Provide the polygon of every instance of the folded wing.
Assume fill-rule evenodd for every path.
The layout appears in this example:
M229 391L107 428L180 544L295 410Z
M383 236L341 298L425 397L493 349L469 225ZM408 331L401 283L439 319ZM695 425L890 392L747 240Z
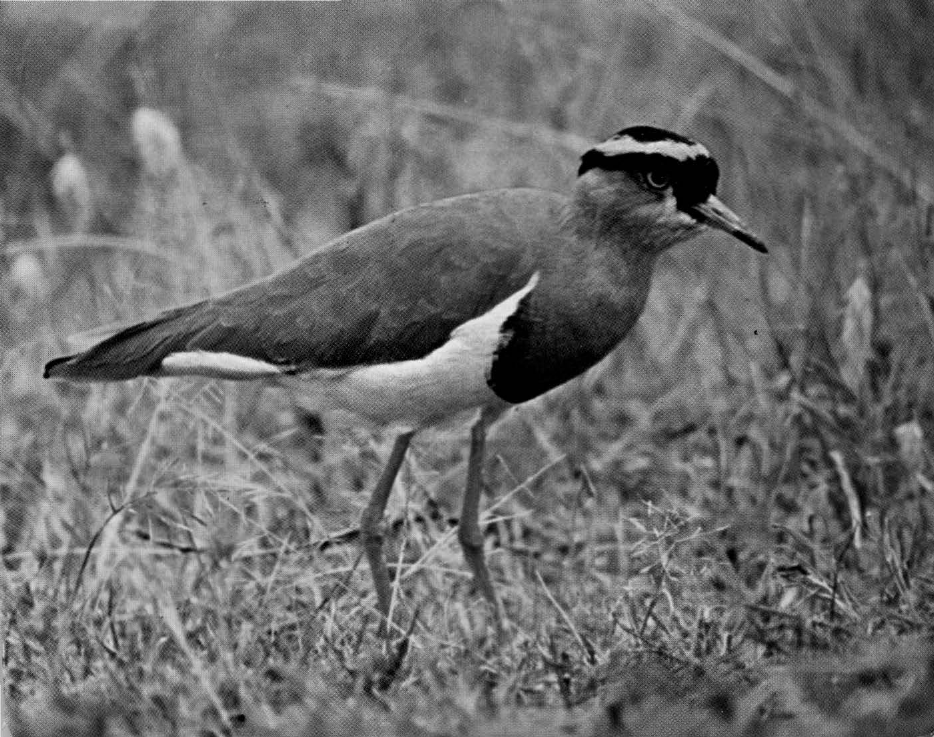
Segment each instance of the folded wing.
M93 381L121 380L145 375L196 374L238 379L323 368L341 368L422 358L443 343L457 326L479 315L523 287L557 247L565 198L550 192L516 189L463 196L401 211L349 233L301 259L291 268L217 297L173 309L123 329L81 353L52 360L46 366L44 376Z

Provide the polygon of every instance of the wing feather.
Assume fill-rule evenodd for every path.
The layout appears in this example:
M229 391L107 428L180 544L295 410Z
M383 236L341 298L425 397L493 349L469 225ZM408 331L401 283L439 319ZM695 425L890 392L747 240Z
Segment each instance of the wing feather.
M401 211L344 235L285 270L217 297L170 310L122 330L82 353L49 361L44 375L83 380L120 380L142 375L159 375L162 361L171 354L200 351L232 354L281 367L284 372L377 364L420 358L440 346L457 326L483 313L524 286L534 272L546 269L561 241L561 221L567 198L542 190L514 189L461 196Z

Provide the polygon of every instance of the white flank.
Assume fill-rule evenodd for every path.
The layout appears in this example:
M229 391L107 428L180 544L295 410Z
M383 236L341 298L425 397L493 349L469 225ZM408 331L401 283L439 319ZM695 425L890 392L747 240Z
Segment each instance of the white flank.
M161 362L158 376L175 376L194 375L225 379L240 380L264 378L279 376L286 368L248 357L224 352L213 352L200 350L168 354Z
M611 139L602 143L594 148L599 151L609 156L620 155L630 153L661 154L682 161L700 156L710 156L708 149L700 143L686 143L669 140L646 142L640 142L627 135L619 138Z
M420 359L338 370L316 370L299 377L285 377L282 381L315 403L320 402L325 407L345 410L381 424L392 424L415 428L439 421L466 409L503 403L488 386L487 380L495 352L501 339L503 324L517 309L521 300L536 286L539 277L536 272L524 287L483 314L459 326L452 332L448 341L431 353Z

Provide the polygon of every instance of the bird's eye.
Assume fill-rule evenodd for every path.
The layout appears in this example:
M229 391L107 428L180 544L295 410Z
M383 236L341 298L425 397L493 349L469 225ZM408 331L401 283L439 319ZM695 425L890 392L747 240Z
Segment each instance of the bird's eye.
M646 186L650 189L656 191L662 191L670 186L670 177L666 172L660 171L653 171L651 170L644 173L643 178Z

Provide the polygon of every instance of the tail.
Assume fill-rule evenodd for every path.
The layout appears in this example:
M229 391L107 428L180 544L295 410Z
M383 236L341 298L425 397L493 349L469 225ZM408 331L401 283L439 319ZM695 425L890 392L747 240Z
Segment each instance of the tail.
M82 352L54 359L46 364L43 377L85 381L120 381L142 376L172 376L193 375L238 380L266 378L295 372L294 357L279 350L275 331L270 326L278 325L280 315L273 309L271 323L257 307L257 299L248 292L231 292L228 300L210 299L166 311L150 319L121 329Z
M142 376L162 374L162 361L171 354L182 350L191 337L184 315L169 313L126 327L82 352L53 359L45 365L43 376L47 378L59 378L77 381L120 381Z

